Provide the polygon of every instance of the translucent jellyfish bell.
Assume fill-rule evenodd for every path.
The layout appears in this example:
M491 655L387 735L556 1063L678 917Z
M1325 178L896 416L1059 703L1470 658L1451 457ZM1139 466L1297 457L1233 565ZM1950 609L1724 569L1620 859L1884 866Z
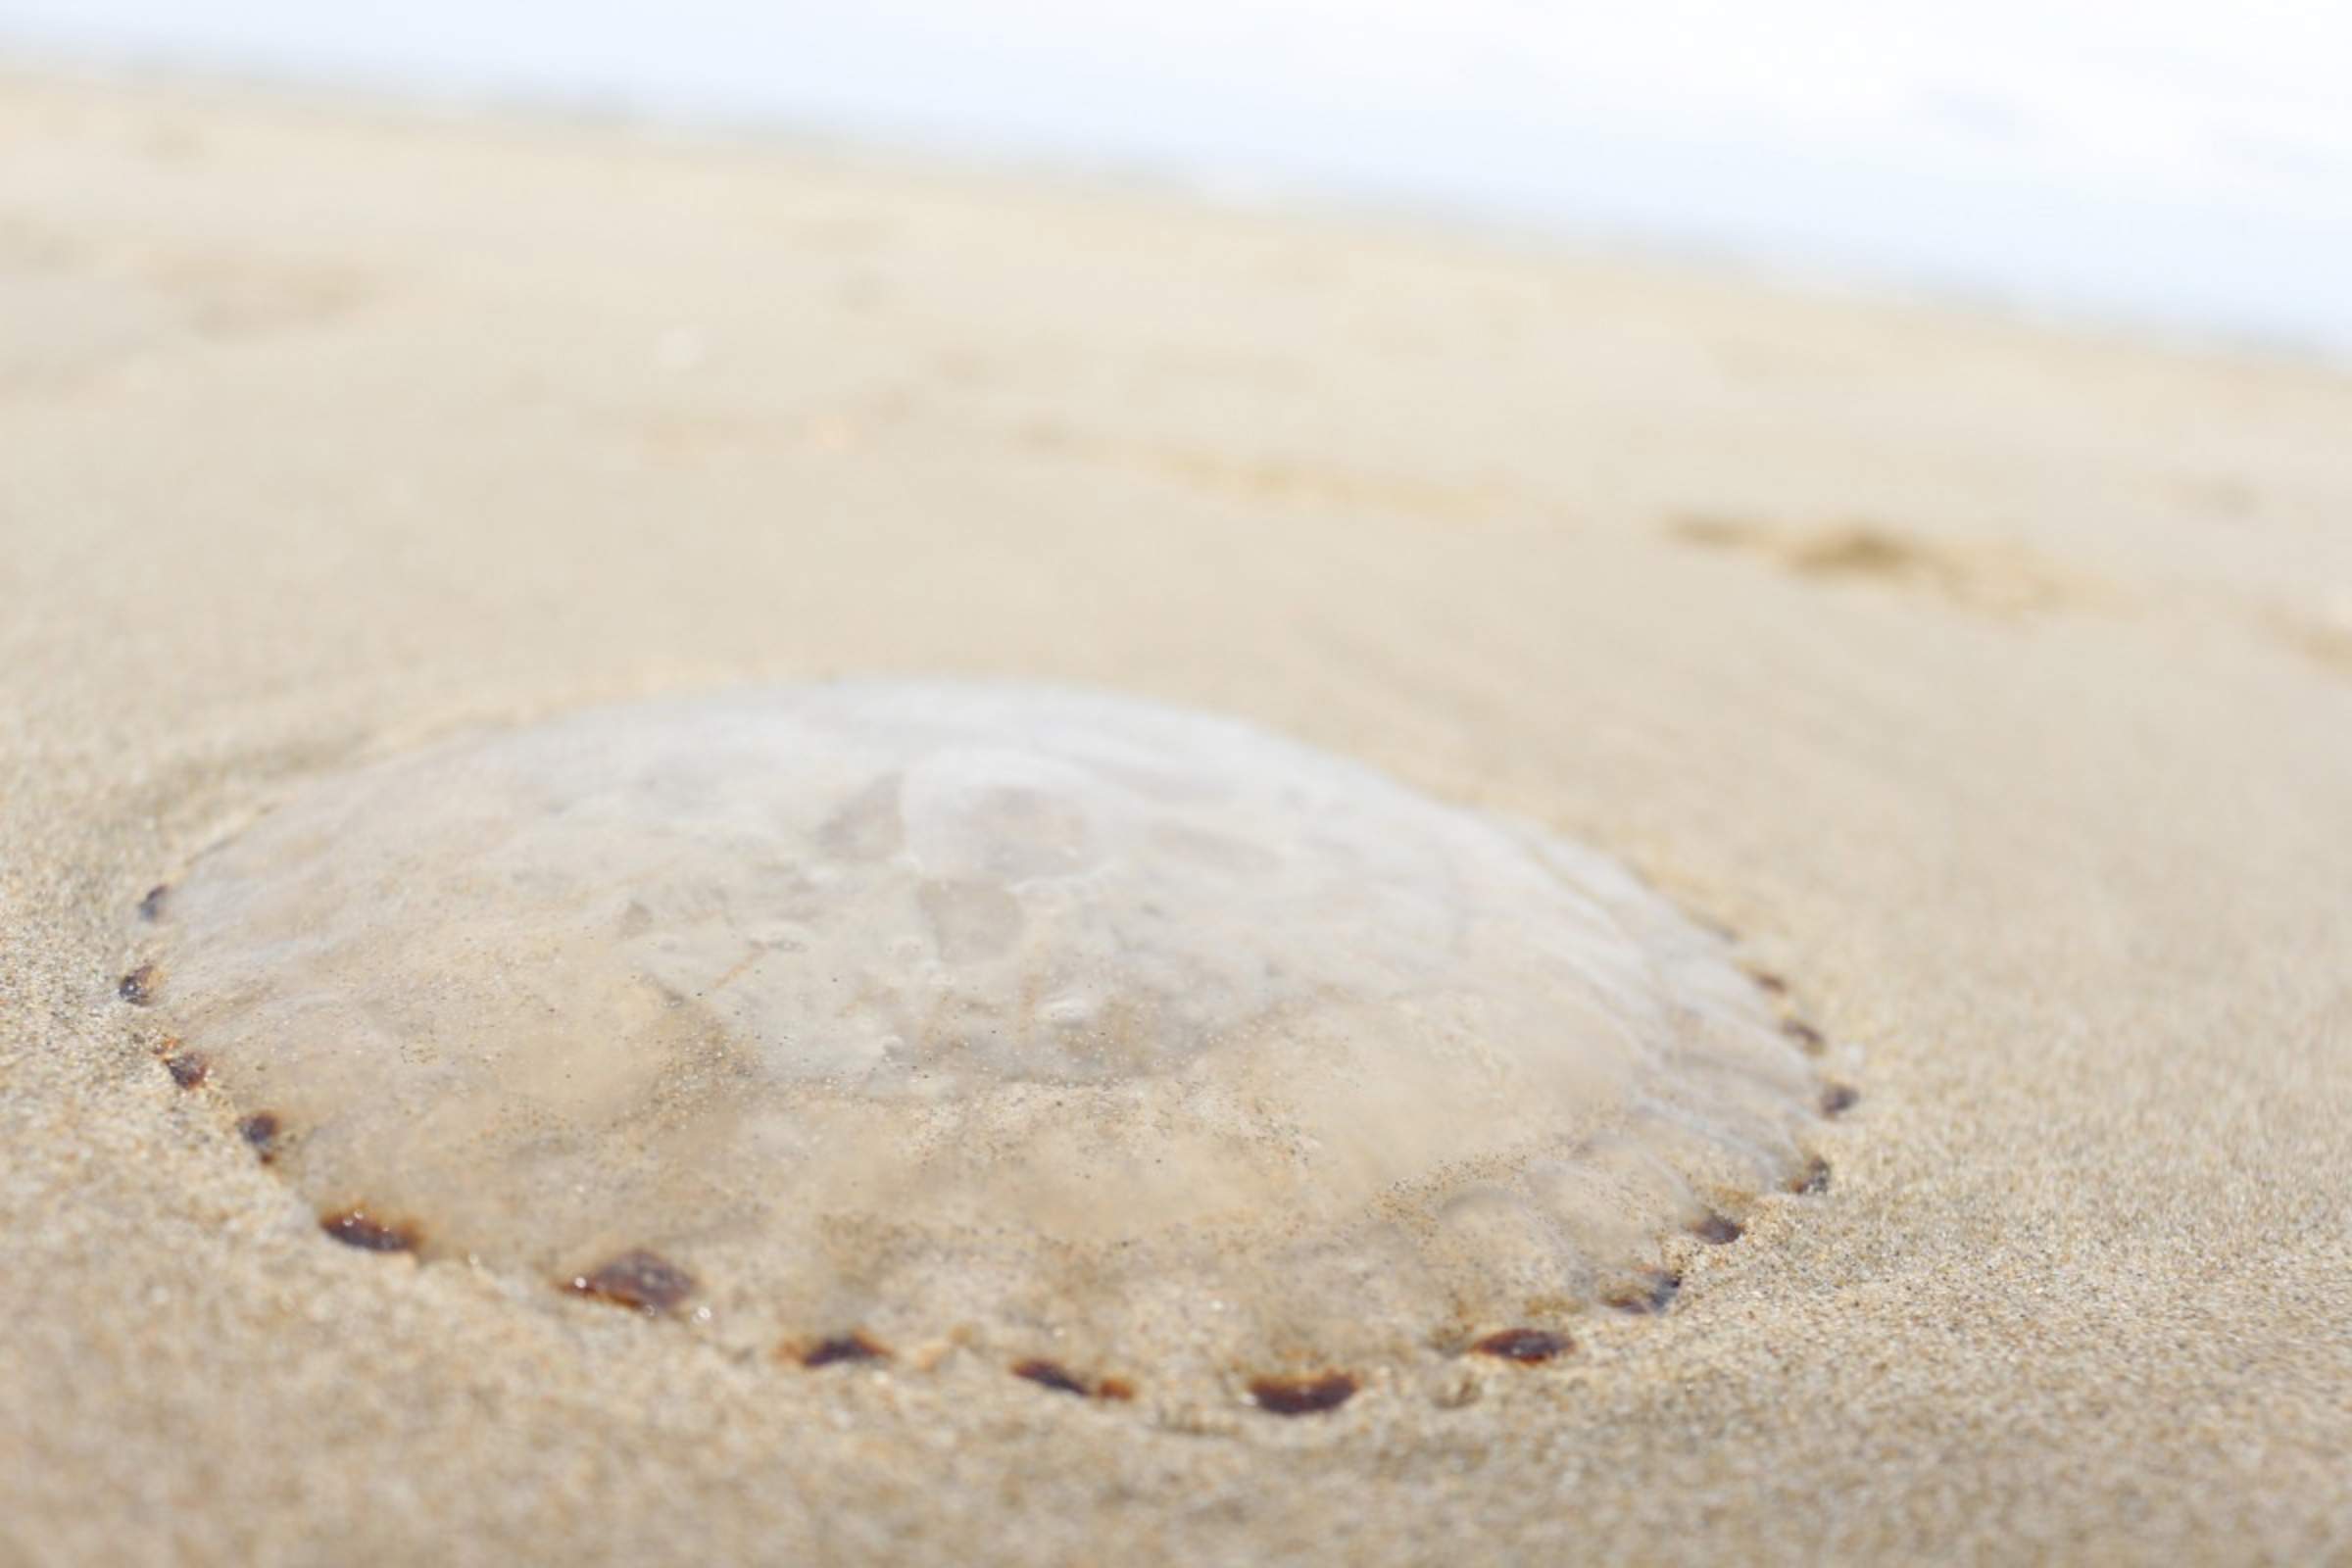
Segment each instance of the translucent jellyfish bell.
M713 1335L747 1344L957 1344L1011 1357L1037 1352L1168 1383L1428 1354L1449 1335L1564 1316L1658 1261L1660 1241L1714 1205L1787 1181L1820 1086L1724 946L1592 851L1415 794L1366 769L1225 720L1112 697L1008 685L848 684L615 708L458 742L317 782L193 865L148 937L152 999L242 1113L271 1119L275 1167L351 1240L454 1253L659 1310L692 1298Z

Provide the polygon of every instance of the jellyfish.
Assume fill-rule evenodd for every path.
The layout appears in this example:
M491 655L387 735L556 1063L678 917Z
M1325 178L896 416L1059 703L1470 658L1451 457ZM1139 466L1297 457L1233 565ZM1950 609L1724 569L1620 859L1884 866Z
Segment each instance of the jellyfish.
M1015 684L870 680L660 699L482 732L305 781L141 904L135 1000L206 1063L206 1085L335 1241L495 1269L588 1310L618 1304L734 1347L792 1346L807 1366L874 1361L884 1346L942 1345L1060 1371L1070 1388L1276 1387L1271 1408L1328 1409L1368 1371L1475 1348L1532 1366L1570 1347L1569 1321L1611 1300L1657 1300L1673 1246L1739 1236L1724 1214L1801 1182L1824 1089L1815 1066L1725 942L1605 855L1537 826L1430 798L1368 767L1236 721L1120 695Z

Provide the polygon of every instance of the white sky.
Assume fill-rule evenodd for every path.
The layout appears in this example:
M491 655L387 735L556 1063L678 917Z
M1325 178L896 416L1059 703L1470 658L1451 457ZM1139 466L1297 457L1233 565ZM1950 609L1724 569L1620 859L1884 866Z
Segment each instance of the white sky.
M1698 244L1759 260L2208 331L2261 334L2352 354L2352 2L2026 0L1788 0L1776 6L1707 0L1031 0L755 4L747 0L0 0L0 43L452 92L597 99L663 116L760 120L905 144L1181 171L1232 190L1291 188L1477 213L1573 233Z

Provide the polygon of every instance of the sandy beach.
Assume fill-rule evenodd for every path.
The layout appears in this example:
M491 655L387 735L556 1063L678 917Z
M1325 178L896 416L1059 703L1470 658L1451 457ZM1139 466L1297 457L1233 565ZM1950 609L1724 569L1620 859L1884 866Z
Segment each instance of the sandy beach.
M809 148L62 75L0 74L0 1560L28 1563L1966 1561L2333 1562L2352 1548L2352 379L2314 364L2155 346L1357 218L1223 211L1172 193L943 171ZM456 733L635 697L848 675L935 674L1067 682L1237 715L1457 802L1517 814L1616 855L1787 983L1861 1099L1820 1137L1829 1190L1759 1200L1735 1246L1677 1245L1682 1293L1662 1316L1593 1315L1554 1362L1472 1366L1447 1399L1379 1379L1327 1414L1063 1397L976 1355L808 1372L480 1267L341 1248L237 1136L234 1106L164 1070L153 1026L118 995L138 900L223 832L317 777Z

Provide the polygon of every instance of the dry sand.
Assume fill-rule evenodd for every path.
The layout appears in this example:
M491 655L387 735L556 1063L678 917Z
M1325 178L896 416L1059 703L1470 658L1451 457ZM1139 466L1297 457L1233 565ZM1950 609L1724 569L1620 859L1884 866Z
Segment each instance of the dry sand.
M26 1562L1179 1561L2352 1560L2352 384L2310 367L2188 355L1432 235L566 126L416 120L228 94L16 77L0 88L0 1557ZM310 773L473 723L627 695L852 671L981 672L1075 680L1225 710L1599 843L1734 928L1859 1064L1863 1102L1825 1138L1832 1190L1763 1203L1741 1242L1695 1256L1670 1315L1592 1324L1564 1362L1476 1371L1456 1408L1380 1384L1321 1418L1075 1400L957 1355L929 1370L801 1369L723 1357L681 1332L466 1268L345 1250L238 1143L216 1096L176 1089L113 987L139 894L215 827Z

